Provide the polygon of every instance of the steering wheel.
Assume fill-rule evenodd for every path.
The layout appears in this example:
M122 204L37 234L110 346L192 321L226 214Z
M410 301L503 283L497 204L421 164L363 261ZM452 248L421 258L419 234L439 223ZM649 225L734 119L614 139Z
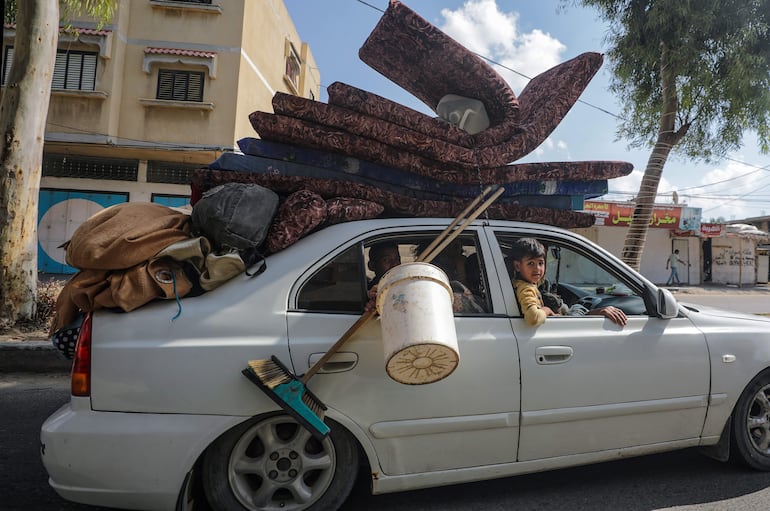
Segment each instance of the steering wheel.
M588 310L590 310L594 308L601 302L601 298L596 296L588 295L582 297L575 302Z

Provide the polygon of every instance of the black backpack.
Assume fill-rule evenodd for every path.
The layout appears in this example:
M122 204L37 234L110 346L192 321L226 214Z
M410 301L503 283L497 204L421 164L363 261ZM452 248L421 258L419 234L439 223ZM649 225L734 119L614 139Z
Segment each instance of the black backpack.
M279 199L277 194L271 190L256 184L227 183L206 191L193 207L191 218L192 228L196 234L206 237L216 251L227 251L233 249L240 251L252 251L263 243L278 206Z

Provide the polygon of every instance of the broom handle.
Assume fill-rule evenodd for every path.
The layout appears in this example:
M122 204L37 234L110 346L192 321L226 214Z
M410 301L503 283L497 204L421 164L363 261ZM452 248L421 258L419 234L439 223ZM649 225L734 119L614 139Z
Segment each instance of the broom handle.
M458 215L452 223L439 234L433 244L438 240L444 239L446 241L426 256L427 248L423 253L418 256L417 261L424 262L430 262L450 242L471 222L476 218L498 197L505 191L502 186L470 216L459 228L454 231L447 237L449 232L465 215L474 206L487 194L492 187L488 187L470 205ZM301 378L302 384L306 384L335 353L363 326L376 315L376 308L363 314L335 343Z
M450 225L435 238L419 255L416 260L417 261L424 262L424 258L442 241L443 237L461 221L493 188L493 186L487 186L464 210L457 215Z
M486 200L477 210L473 212L459 228L454 230L447 236L443 240L437 247L424 258L423 262L430 262L468 226L472 222L482 213L505 191L503 187L499 187L493 195ZM443 235L446 230L441 234Z

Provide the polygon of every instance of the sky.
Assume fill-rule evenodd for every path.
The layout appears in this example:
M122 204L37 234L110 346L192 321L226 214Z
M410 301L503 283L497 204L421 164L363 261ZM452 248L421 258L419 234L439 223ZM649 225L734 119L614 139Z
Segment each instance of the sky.
M604 41L606 26L592 10L576 6L562 7L559 0L405 0L405 4L434 25L471 50L516 72L492 65L518 95L530 78L586 51L605 53L608 49ZM321 74L321 102L327 102L326 86L338 81L372 92L427 114L435 115L426 105L361 61L357 53L387 8L388 0L283 0L299 35L309 46ZM756 133L745 133L741 149L709 164L672 155L666 163L658 190L657 203L672 204L675 190L680 205L702 208L702 220L706 222L720 217L727 221L770 215L770 155L762 155L758 148ZM632 163L635 170L627 177L610 179L607 200L632 200L638 190L650 150L630 148L628 142L617 138L617 116L622 112L614 96L609 92L610 72L606 62L590 83L578 102L544 143L520 162L544 161L620 160Z

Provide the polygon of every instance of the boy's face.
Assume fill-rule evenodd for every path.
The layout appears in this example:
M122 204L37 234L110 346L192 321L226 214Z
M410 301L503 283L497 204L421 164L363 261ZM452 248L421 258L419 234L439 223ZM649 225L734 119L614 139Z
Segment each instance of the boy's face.
M520 260L514 262L514 268L521 278L529 283L536 284L541 280L545 273L545 257L525 257Z

